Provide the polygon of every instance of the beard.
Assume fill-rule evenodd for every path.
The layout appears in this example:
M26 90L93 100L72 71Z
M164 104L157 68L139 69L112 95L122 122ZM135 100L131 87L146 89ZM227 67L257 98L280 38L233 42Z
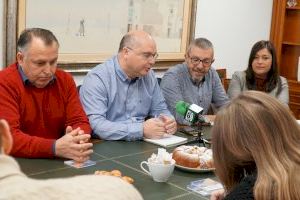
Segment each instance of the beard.
M199 85L202 81L204 77L205 76L197 76L199 77L192 76L192 80L194 84Z

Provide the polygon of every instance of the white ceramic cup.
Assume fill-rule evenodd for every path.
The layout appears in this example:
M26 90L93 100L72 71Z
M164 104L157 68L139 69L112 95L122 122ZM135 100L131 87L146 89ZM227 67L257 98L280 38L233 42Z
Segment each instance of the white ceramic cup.
M172 174L174 169L175 164L175 160L172 159L171 163L169 164L160 164L147 161L142 161L140 164L141 169L145 172L150 176L152 176L153 180L157 182L166 182ZM149 169L149 171L144 168L143 165L147 165Z

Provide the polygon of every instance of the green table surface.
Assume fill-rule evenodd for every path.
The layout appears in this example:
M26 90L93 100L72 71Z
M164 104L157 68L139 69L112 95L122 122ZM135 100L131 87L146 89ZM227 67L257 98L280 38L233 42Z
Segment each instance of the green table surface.
M141 194L145 200L161 200L166 199L171 200L175 199L177 200L182 199L186 200L201 199L209 199L209 197L205 197L186 189L186 186L192 181L205 178L209 178L216 179L216 178L213 172L208 172L204 173L200 172L188 172L175 168L173 173L168 182L162 183L153 182L152 178L142 171L139 164L150 157L152 153L156 153L159 146L142 141L126 142L128 141L100 141L94 143L94 152L91 157L91 160L96 161L96 165L80 169L77 169L64 165L63 159L32 159L16 158L23 172L32 178L41 179L54 178L69 177L77 175L93 174L97 170L105 170L110 171L116 169L120 170L123 175L131 177L134 179L134 185ZM209 128L204 127L204 137L209 138ZM193 138L191 137L179 132L176 135L188 137L190 141ZM175 147L167 148L167 152L171 152Z

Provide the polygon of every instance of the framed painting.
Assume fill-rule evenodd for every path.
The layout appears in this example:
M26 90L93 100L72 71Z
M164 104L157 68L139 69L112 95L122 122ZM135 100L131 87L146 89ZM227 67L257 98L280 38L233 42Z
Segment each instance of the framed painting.
M18 36L25 28L38 27L49 29L55 34L60 43L60 50L58 62L62 64L73 63L97 63L102 62L117 53L120 40L125 33L132 30L143 30L152 35L156 42L159 56L157 61L174 61L183 60L187 45L189 41L193 0L91 0L87 1L79 0L18 0L18 13L17 32Z

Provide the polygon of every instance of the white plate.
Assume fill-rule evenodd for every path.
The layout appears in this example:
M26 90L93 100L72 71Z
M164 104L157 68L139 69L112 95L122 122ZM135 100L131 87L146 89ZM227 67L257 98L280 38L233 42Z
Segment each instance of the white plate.
M179 165L175 164L176 167L182 170L190 172L201 172L199 173L204 172L211 172L215 170L215 168L204 169L198 168L192 168L186 167Z

